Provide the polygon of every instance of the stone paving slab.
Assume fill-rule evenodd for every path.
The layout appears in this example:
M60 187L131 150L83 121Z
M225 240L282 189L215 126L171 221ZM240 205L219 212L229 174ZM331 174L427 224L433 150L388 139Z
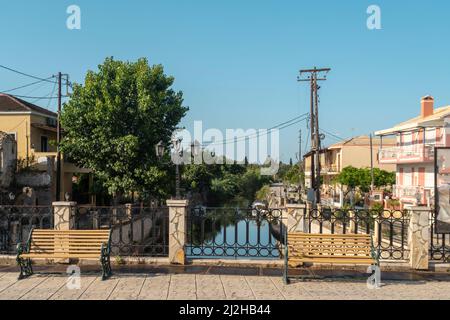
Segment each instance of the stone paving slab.
M0 300L16 300L20 299L43 300L49 299L56 300L107 300L164 300L169 299L208 300L212 299L223 300L280 300L284 299L291 300L390 300L397 299L420 300L424 299L443 300L450 300L450 282L428 281L385 281L380 289L373 290L369 289L364 281L296 281L289 285L285 285L280 277L192 274L116 274L108 280L104 281L97 275L81 275L79 289L71 289L67 286L68 278L62 275L37 275L18 281L16 273L0 273Z
M169 285L171 280L171 275L161 275L153 274L151 275L147 275L144 282L138 297L139 300L166 300L168 296Z

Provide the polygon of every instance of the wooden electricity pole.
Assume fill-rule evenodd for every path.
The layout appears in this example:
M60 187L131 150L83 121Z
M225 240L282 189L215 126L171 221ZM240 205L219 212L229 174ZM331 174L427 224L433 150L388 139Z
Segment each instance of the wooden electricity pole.
M61 191L61 154L60 150L61 132L60 118L61 114L62 92L62 74L60 71L58 74L58 102L57 125L57 160L56 158L57 163L57 167L56 188L56 201L60 201L61 199L60 195Z
M323 68L319 69L315 67L311 69L300 70L300 76L297 81L306 81L310 82L311 91L310 118L311 149L311 187L314 191L315 195L313 205L315 206L321 202L320 186L321 184L321 176L320 159L321 143L319 125L319 106L318 91L320 88L318 85L318 81L326 81L326 74L332 69L328 68Z

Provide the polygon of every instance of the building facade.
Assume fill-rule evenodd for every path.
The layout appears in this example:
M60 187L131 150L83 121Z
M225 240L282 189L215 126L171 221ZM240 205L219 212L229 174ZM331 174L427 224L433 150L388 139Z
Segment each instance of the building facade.
M380 131L376 133L381 139L388 136L395 136L396 142L396 147L391 147L383 146L379 153L380 162L386 164L396 164L396 185L394 189L394 197L400 201L402 207L414 206L421 205L432 206L434 202L434 175L435 147L450 147L450 106L435 109L433 97L427 96L421 99L421 105L420 116L399 124L389 129Z
M18 169L27 167L37 171L47 172L49 164L53 165L52 179L50 188L53 195L52 200L56 199L56 165L57 149L56 145L57 133L57 114L53 112L35 105L11 95L4 94L0 94L0 130L13 138L16 142L16 153ZM61 185L59 196L61 200L65 199L66 194L72 195L72 179L74 175L83 173L89 174L90 170L77 167L62 157L61 164Z
M322 186L322 203L339 207L343 205L343 191L342 186L336 184L335 180L336 176L340 174L344 168L351 166L357 168L371 168L371 151L372 153L373 167L390 172L394 172L396 168L395 164L381 162L378 155L382 145L382 139L378 137L372 138L372 149L369 136L358 136L332 145L322 150L320 155L320 159ZM305 172L305 184L307 188L311 188L311 153L304 156ZM395 146L395 140L393 138L384 140L384 146Z

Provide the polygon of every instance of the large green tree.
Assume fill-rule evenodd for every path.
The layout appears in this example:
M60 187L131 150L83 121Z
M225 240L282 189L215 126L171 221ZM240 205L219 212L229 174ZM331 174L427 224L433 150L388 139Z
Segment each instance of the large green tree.
M162 65L149 66L148 61L143 58L135 62L125 62L107 58L98 68L98 72L90 71L86 75L84 84L75 84L69 103L65 103L61 116L64 133L61 149L70 160L80 166L92 169L109 193L116 195L132 191L162 195L167 191L168 171L158 161L154 146L161 140L167 148L172 134L188 110L183 104L183 94L172 89L175 78L165 75Z

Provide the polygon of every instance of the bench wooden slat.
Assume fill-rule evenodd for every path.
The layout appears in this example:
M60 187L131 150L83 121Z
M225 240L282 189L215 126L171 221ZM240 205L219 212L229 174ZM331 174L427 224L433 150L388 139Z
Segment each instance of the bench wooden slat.
M295 262L339 262L354 263L352 262L374 263L375 261L372 257L372 241L370 235L348 234L335 235L333 234L316 234L294 233L288 233L288 261Z

